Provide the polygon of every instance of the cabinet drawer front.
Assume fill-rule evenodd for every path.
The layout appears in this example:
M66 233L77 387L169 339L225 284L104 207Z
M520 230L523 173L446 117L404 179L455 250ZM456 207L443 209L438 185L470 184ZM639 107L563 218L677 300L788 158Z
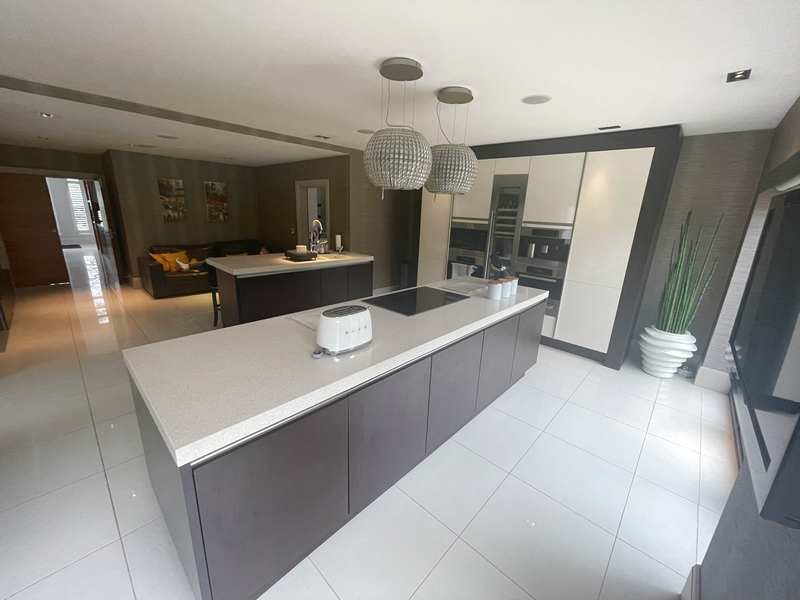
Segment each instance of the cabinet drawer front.
M510 385L519 318L513 317L489 328L484 333L484 339L480 370L477 404L477 411L482 410L508 389Z
M428 426L427 453L431 452L456 432L475 415L478 382L483 341L483 331L451 346L434 355L432 361Z
M542 327L547 303L543 302L526 311L520 315L511 378L513 383L520 379L530 367L537 363Z
M348 505L347 470L347 409L345 401L340 401L304 417L196 468L194 474L198 505L213 598L246 598L255 597L287 572L332 533L346 522Z
M395 373L349 396L350 500L350 513L354 514L366 507L369 503L403 476L424 458L428 410L428 400L431 366L431 359L427 358Z

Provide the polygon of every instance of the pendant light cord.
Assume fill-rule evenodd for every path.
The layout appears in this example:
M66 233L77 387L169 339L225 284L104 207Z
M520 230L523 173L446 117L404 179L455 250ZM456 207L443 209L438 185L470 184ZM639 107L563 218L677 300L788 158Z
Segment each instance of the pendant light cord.
M439 130L442 134L448 144L452 144L451 140L447 135L442 125L441 118L440 109L442 104L437 98L436 113ZM454 112L455 114L455 109Z
M386 79L388 83L387 104L385 122L387 126L392 127L408 129L414 129L408 125L404 124L394 124L390 122L389 118L390 114L391 98L391 80ZM405 86L403 89L403 96L405 96ZM405 109L405 105L403 108Z

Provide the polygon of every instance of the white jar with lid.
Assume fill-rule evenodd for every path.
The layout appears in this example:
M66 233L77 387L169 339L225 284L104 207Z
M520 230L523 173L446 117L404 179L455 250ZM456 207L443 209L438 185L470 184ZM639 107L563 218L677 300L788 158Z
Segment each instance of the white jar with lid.
M487 297L492 300L499 300L502 296L502 290L503 286L501 281L497 280L489 280L487 286Z

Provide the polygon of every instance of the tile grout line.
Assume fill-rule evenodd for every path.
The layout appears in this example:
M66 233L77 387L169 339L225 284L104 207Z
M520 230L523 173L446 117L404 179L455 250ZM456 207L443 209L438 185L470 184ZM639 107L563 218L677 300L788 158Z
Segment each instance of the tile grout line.
M117 538L119 542L125 564L131 591L135 600L137 597L126 549L122 538L123 538L114 500L100 442L94 412L89 397L86 377L81 364L81 379L89 412L98 453L103 471L103 475L106 485L106 490L111 508L117 532ZM76 337L75 325L70 317L70 329L74 348L80 364L81 358ZM73 301L73 307L75 300L75 290L71 288L70 291ZM77 318L77 311L75 315Z
M322 571L313 559L310 553L307 558L311 564L334 595L338 600L341 600L341 596L337 593L332 584L327 579Z
M606 583L610 566L619 537L619 533L630 501L630 497L636 478L636 473L643 452L647 434L645 433L639 452L634 469L633 474L624 505L613 541L611 551L609 555L603 575L599 591L596 599L600 600L604 588ZM655 401L651 408L650 417L648 421L648 430L655 408ZM658 381L657 396L660 391L662 382Z

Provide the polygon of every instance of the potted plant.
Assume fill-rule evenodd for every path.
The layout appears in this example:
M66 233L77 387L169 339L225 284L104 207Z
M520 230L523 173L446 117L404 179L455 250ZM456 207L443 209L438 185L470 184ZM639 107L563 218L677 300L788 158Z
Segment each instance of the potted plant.
M640 338L643 370L654 377L669 378L697 351L696 338L688 331L717 266L717 259L711 259L711 251L719 231L722 216L718 221L711 237L707 244L702 243L703 226L699 228L695 237L690 238L691 210L681 228L679 238L673 246L669 270L660 302L658 319L655 325L646 327Z

